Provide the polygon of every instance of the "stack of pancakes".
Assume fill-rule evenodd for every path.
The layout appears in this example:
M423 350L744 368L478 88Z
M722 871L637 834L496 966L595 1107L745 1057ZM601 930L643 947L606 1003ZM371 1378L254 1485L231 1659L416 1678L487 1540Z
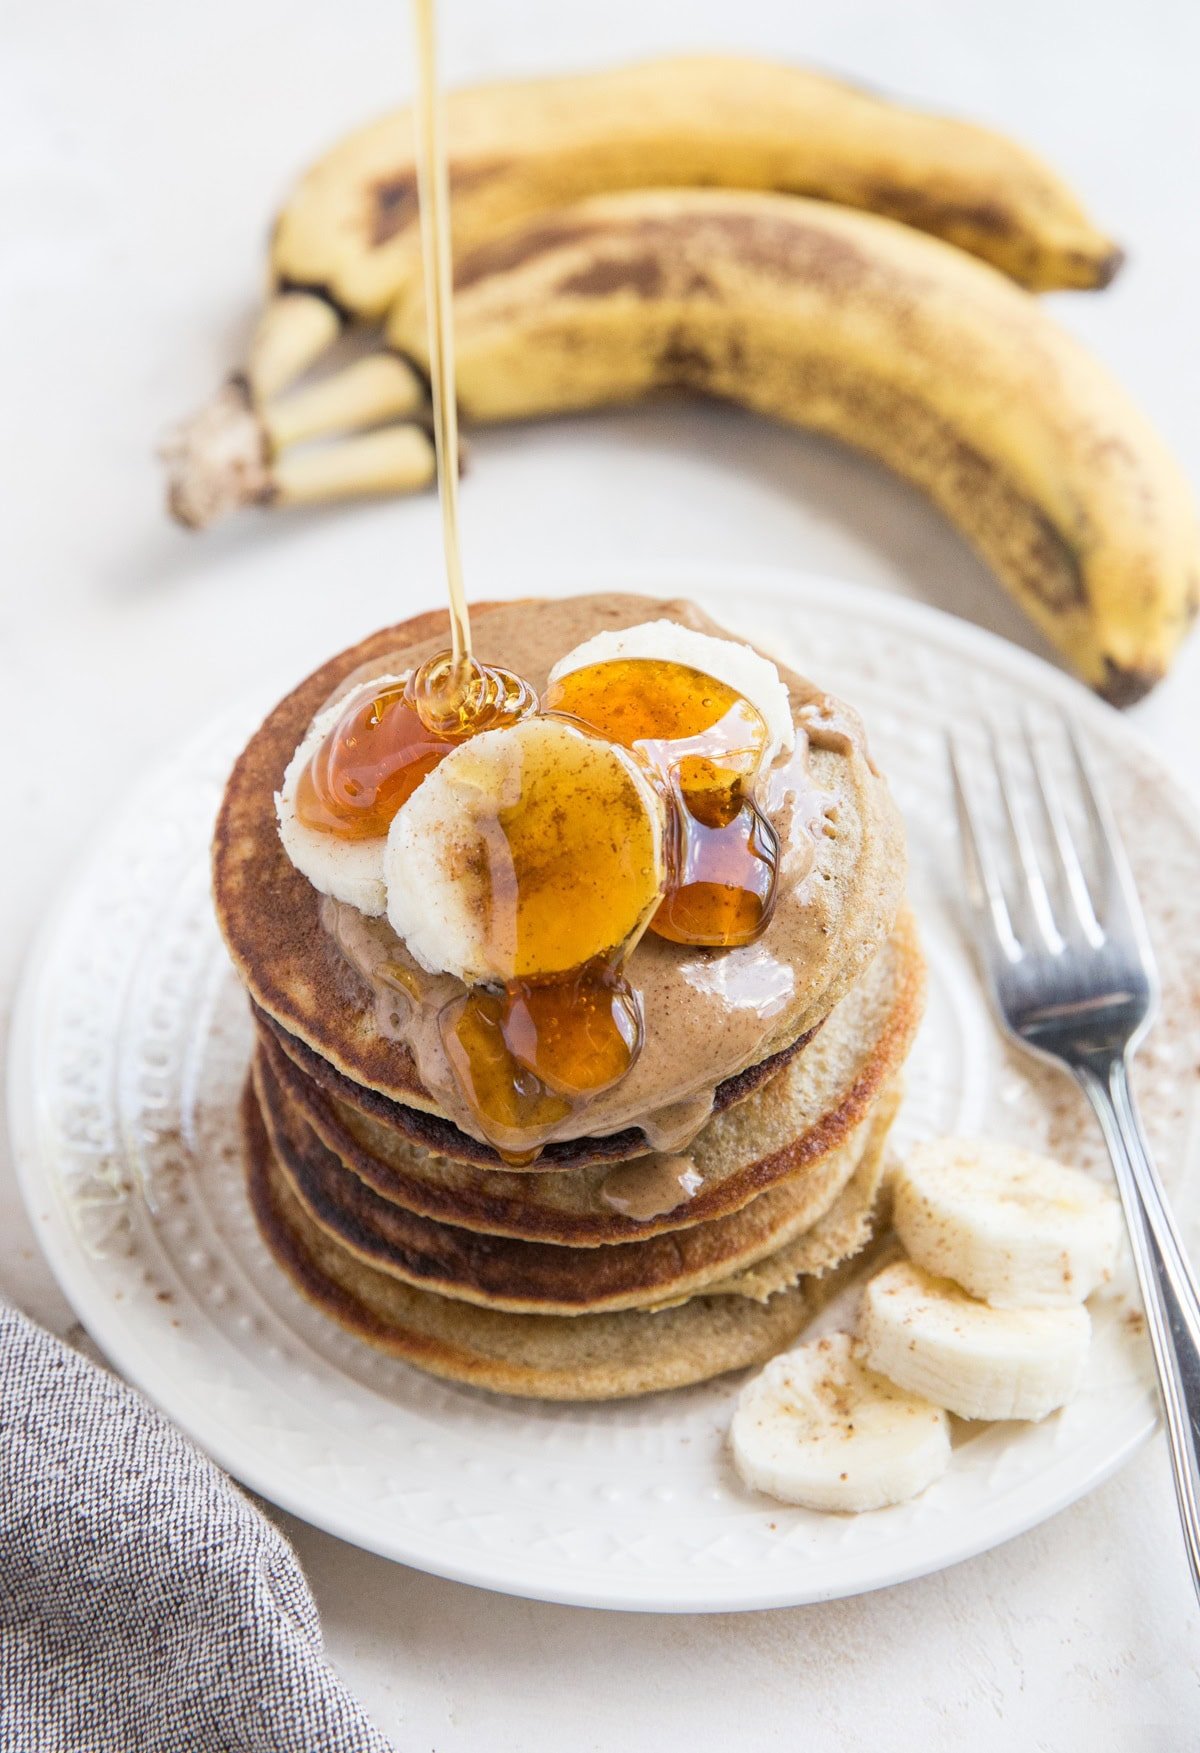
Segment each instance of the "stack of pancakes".
M745 1028L730 1033L741 1053L706 1090L689 1083L689 1055L672 1060L672 1039L686 1040L687 1019L655 1041L655 962L700 968L712 1016L712 973L732 951L700 951L645 938L626 966L635 987L643 956L649 1068L667 1096L712 1096L712 1114L687 1148L689 1193L674 1203L635 1197L647 1174L648 1139L627 1113L583 1114L593 1130L556 1138L531 1165L507 1166L474 1127L438 1109L404 1040L379 1029L376 996L342 953L317 890L289 863L278 837L274 797L287 764L318 710L357 679L407 670L447 642L444 616L426 616L373 636L317 671L276 709L245 749L227 786L214 845L217 914L253 1006L258 1040L244 1104L247 1171L255 1214L273 1254L307 1299L371 1343L441 1376L517 1395L596 1400L683 1385L768 1358L791 1341L876 1228L887 1131L898 1100L899 1075L920 1015L924 968L911 919L902 906L904 851L897 817L851 713L836 709L840 731L810 753L815 783L834 800L803 888L814 947L784 993L767 1006L748 1059ZM540 689L552 661L597 630L665 618L721 635L692 605L607 596L489 607L475 612L478 656L514 668ZM795 911L781 903L762 943L763 966L777 967ZM815 698L829 723L830 702L781 667L799 722Z

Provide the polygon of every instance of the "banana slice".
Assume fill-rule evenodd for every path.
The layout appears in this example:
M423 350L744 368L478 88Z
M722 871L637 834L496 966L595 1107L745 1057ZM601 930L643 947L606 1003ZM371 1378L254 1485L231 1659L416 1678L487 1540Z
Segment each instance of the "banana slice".
M743 697L761 715L767 731L761 761L768 766L779 753L792 750L795 734L789 695L774 664L744 644L709 635L664 619L620 630L600 632L576 647L553 665L549 679L551 699L555 684L574 671L619 660L653 660L679 665L715 679Z
M734 1462L745 1484L785 1501L818 1510L862 1511L902 1502L922 1491L945 1471L950 1459L949 1422L942 1408L893 1384L869 1367L849 1334L835 1332L775 1358L742 1389L730 1430Z
M389 922L419 963L432 972L447 971L471 984L528 979L566 972L624 945L640 932L656 908L665 886L664 804L630 754L561 720L537 717L466 740L426 776L392 821L383 861Z
M1081 1171L1006 1144L950 1138L916 1146L894 1178L894 1226L909 1256L932 1273L954 1280L972 1294L999 1308L1052 1308L1080 1303L1112 1275L1120 1248L1121 1220L1116 1196Z
M287 768L275 802L281 840L289 860L320 892L331 896L374 918L384 914L386 907L384 872L385 837L355 841L309 828L297 817L296 792L302 774L329 732L353 705L390 684L400 685L403 678L387 675L370 679L348 692L315 718Z
M912 1394L923 1395L966 1419L1037 1421L1066 1403L1076 1392L1087 1360L1092 1325L1085 1306L1001 1310L972 1298L949 1280L937 1278L907 1260L897 1262L872 1278L863 1295L858 1332L872 1367Z

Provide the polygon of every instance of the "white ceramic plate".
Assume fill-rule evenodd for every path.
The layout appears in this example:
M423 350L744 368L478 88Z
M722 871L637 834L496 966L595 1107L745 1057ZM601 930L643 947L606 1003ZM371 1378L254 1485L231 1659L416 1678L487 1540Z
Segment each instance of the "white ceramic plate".
M443 1384L368 1349L307 1306L275 1267L256 1233L243 1192L234 1110L249 1048L249 1020L219 940L208 897L207 843L225 772L261 713L254 708L221 721L151 778L95 852L49 924L30 968L13 1031L11 1110L20 1180L48 1259L79 1316L115 1364L240 1479L293 1512L366 1548L453 1579L554 1601L667 1612L760 1608L849 1595L931 1571L998 1543L1053 1513L1110 1474L1154 1426L1149 1360L1127 1289L1098 1304L1088 1380L1072 1406L1038 1426L962 1427L949 1474L915 1503L850 1519L782 1507L744 1491L729 1466L723 1440L741 1377L679 1392L602 1406L543 1406ZM1097 1137L1071 1086L1005 1050L983 1002L956 915L957 857L942 738L953 722L982 757L986 721L1006 730L1024 709L1052 744L1062 709L1084 726L1123 822L1163 967L1164 1015L1141 1057L1139 1080L1149 1131L1180 1210L1190 1212L1200 1048L1200 998L1186 962L1200 942L1200 833L1187 803L1129 724L1045 665L968 626L925 608L833 582L790 574L664 569L574 584L692 594L737 631L760 637L859 708L908 822L914 900L931 965L931 1003L911 1065L898 1139L949 1129L985 1129L1102 1167Z

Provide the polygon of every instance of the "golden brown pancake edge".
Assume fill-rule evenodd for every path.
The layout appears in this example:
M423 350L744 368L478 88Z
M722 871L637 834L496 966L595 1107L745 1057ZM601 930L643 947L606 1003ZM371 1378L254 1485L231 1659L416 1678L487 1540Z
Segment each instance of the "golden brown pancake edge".
M802 1282L760 1303L748 1297L697 1297L676 1308L571 1317L501 1314L411 1288L357 1263L310 1222L274 1162L249 1085L242 1105L249 1195L261 1235L279 1267L308 1303L365 1343L441 1379L510 1396L572 1402L613 1400L687 1386L764 1362L789 1345L836 1287L837 1275Z
M485 1235L417 1216L377 1195L339 1162L290 1104L259 1055L253 1071L257 1099L275 1159L308 1216L325 1234L364 1264L417 1287L488 1308L569 1316L608 1310L653 1307L690 1297L755 1265L813 1230L869 1159L873 1171L881 1161L894 1104L882 1100L840 1148L829 1153L807 1173L775 1186L730 1215L645 1239L598 1247L580 1248ZM865 1204L873 1204L879 1174L865 1174ZM819 1254L809 1262L810 1272L837 1261Z

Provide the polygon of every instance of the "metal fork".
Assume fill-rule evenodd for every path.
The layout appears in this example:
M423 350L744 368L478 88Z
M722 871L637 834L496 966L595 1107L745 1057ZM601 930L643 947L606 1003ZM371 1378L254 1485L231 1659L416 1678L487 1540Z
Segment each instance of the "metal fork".
M1016 878L1006 886L996 840L987 833L964 776L966 761L953 739L947 739L968 896L979 949L1003 1027L1018 1044L1072 1073L1095 1109L1111 1159L1130 1239L1161 1391L1180 1516L1194 1586L1200 1597L1200 1293L1144 1136L1129 1078L1130 1059L1152 1021L1159 1000L1156 969L1132 875L1108 806L1082 747L1068 724L1064 726L1088 823L1092 873L1090 882L1050 766L1027 722L1024 738L1045 833L1036 836L997 740L992 736L992 758L1006 824L1010 868Z

